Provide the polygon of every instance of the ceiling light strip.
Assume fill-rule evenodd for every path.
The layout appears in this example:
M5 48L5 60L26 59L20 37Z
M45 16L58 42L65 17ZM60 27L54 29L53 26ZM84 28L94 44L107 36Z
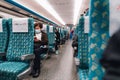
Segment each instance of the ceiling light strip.
M18 3L12 0L4 0L7 2L20 8L36 16L37 16L42 19L55 25L57 25L57 24L51 21L44 17L33 11L29 9Z
M73 24L75 25L76 24L80 14L79 14L82 4L82 0L73 0L75 1L74 4L74 17Z
M55 10L54 10L52 6L48 1L49 0L34 0L38 3L45 9L55 18L62 24L65 25L65 23Z

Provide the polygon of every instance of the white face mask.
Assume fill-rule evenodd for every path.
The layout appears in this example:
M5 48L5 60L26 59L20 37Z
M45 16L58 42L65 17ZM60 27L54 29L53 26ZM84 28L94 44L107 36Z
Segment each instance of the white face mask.
M35 32L37 34L39 34L41 31L42 30L36 29Z

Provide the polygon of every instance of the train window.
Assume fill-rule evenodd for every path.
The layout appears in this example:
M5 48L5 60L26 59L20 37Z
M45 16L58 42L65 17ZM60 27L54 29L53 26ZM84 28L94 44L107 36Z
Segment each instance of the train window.
M0 32L4 31L2 29L2 19L0 19Z
M21 18L23 19L17 18L15 18L12 20L13 32L28 32L28 18Z
M120 17L119 19L120 13L120 1L118 0L115 1L111 0L110 1L110 32L109 33L111 37L118 29L119 31L120 25Z

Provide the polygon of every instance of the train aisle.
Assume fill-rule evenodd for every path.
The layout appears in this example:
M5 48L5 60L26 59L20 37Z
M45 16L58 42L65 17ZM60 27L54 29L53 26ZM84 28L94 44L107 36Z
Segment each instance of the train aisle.
M75 65L73 55L73 50L71 46L71 41L67 41L65 45L60 49L61 53L58 55L52 55L52 57L50 59L46 60L45 59L42 63L42 67L40 76L37 78L33 78L30 80L78 80L77 77L78 77L77 74Z

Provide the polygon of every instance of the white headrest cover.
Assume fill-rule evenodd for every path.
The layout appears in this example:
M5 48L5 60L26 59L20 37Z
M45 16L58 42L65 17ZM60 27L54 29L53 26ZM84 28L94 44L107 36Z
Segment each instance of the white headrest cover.
M2 21L2 19L0 19L0 32L3 32Z
M16 19L12 19L12 31L15 32L28 32L28 18L14 18Z

